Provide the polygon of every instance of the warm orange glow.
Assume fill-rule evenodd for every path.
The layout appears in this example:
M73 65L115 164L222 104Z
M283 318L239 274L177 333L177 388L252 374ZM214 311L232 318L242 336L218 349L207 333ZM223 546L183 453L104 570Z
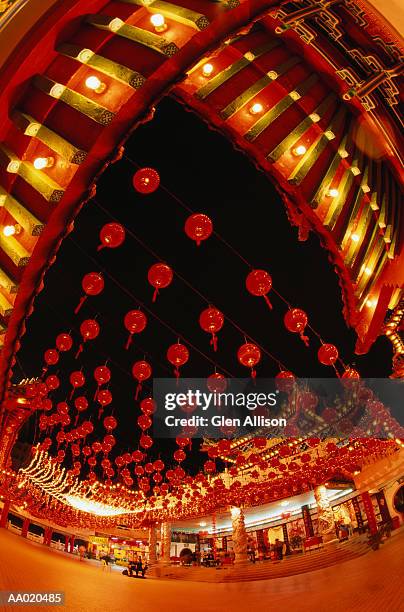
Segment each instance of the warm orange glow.
M14 236L12 235L16 234L16 229L14 225L7 225L3 227L3 233L5 237Z
M100 80L97 76L93 75L92 75L88 77L87 78L85 82L86 87L96 93L101 93L106 89L106 85L100 81Z
M33 164L36 169L41 170L47 167L48 167L52 166L54 161L52 157L38 157L34 159Z
M262 104L258 103L254 103L250 108L250 113L253 114L258 114L262 112L263 111L263 107Z
M293 154L297 156L303 156L306 152L307 150L305 146L303 145L299 145L293 149Z
M331 197L336 197L340 194L339 193L338 189L334 188L332 188L328 190L328 195Z
M167 24L165 23L165 19L163 15L158 13L157 13L153 15L152 15L150 19L151 22L154 27L156 32L164 32L167 28Z
M211 75L214 69L213 65L209 63L205 63L202 69L203 75L207 77Z

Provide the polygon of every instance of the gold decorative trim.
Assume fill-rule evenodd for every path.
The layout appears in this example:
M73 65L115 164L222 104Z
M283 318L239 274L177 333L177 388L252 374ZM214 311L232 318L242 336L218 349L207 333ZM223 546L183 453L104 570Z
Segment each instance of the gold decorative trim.
M39 235L46 226L37 219L37 218L15 199L0 185L0 207L3 207L24 230L31 235Z
M313 74L307 79L292 90L288 92L286 96L260 117L254 125L246 132L244 136L246 140L251 141L255 140L266 128L293 104L296 102L310 90L318 80L318 76Z
M37 121L31 116L16 110L12 113L11 118L14 124L26 135L36 138L62 157L64 159L73 164L80 164L85 160L87 153L73 145L58 134Z
M335 154L325 174L323 179L317 189L311 201L311 206L314 210L320 205L331 182L340 163L343 158L342 154L345 149L347 141L347 136L344 136L338 150ZM349 126L346 128L349 129Z
M108 30L112 31L117 35L128 39L139 44L149 48L165 56L171 57L177 53L179 49L175 43L169 41L163 37L135 26L125 24L121 19L111 17L107 15L95 15L87 18L87 23L99 29Z
M102 125L106 125L110 124L114 117L114 113L102 106L96 103L85 96L76 92L69 88L46 77L40 75L34 78L34 83L36 87L48 95L62 101L72 108L85 115L89 118Z
M225 108L220 111L220 115L222 119L227 120L232 116L277 78L286 72L295 65L301 61L301 58L297 57L292 57L287 61L280 65L268 71L264 76L254 83L247 89L229 103Z
M13 306L5 296L0 292L0 315L5 318L10 316L13 310Z
M20 159L4 145L0 144L0 163L6 166L6 170L11 173L17 174L27 182L30 186L44 197L48 202L59 202L65 192L59 185L43 172L38 170L29 162Z
M146 81L145 77L138 72L134 71L127 67L97 54L89 49L65 43L56 48L58 52L83 64L90 66L100 72L109 76L115 80L128 85L135 89L140 88Z
M328 227L332 231L345 204L348 195L354 181L354 177L350 169L346 169L338 185L338 195L332 198L325 218L323 222L324 226Z
M29 252L12 236L5 237L1 231L0 233L0 247L13 262L17 267L22 267L26 266L29 260L30 256Z
M290 175L288 179L291 183L296 185L300 184L312 168L330 142L330 136L329 132L339 133L343 130L343 126L346 115L346 110L344 106L341 106L333 117L325 133L319 135L305 153Z
M270 161L274 163L289 149L291 149L294 145L313 123L317 122L330 107L332 103L336 100L335 95L332 93L325 98L315 110L314 112L307 116L304 120L300 122L298 126L292 130L290 134L279 143L266 157Z
M243 56L211 79L195 93L196 97L202 100L205 98L231 78L255 60L276 47L280 46L280 41L275 39L274 39L269 42L251 51L245 52Z
M12 295L17 293L19 285L11 279L7 273L1 268L0 269L0 287L4 289L3 290Z
M209 26L209 21L206 16L182 6L178 6L168 2L157 0L121 0L122 2L145 7L152 13L159 13L172 20L195 29L200 30L204 29Z

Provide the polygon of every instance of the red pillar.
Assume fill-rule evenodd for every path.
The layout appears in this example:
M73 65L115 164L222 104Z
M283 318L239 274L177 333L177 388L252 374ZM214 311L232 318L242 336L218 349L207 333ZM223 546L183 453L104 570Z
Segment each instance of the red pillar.
M65 535L65 541L64 550L65 552L69 552L69 545L70 537L69 535Z
M10 510L10 500L5 500L4 503L0 518L0 527L6 528L7 527L9 508Z
M27 537L30 521L28 518L25 518L23 522L21 533L21 536L25 538Z
M361 495L365 511L368 521L368 526L371 534L377 533L377 522L376 517L374 511L373 504L369 492L365 492L361 494Z

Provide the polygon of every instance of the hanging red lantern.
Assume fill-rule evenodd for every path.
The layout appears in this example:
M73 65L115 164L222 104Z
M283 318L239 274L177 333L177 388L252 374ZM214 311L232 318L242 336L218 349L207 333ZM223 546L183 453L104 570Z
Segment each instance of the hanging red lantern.
M216 469L216 465L214 461L210 460L209 460L204 463L204 468L207 473L214 473Z
M60 415L67 414L68 414L69 410L69 407L67 403L65 402L59 402L57 405L57 411Z
M153 440L152 439L149 435L143 434L142 434L139 442L140 446L145 449L149 449L153 444Z
M112 416L108 416L104 418L103 423L104 427L107 431L111 431L115 429L117 426L117 420Z
M143 460L143 455L142 451L138 450L132 452L132 459L133 461L138 463Z
M94 272L92 272L85 275L82 280L82 286L83 290L86 295L81 298L78 305L73 313L77 314L81 308L84 302L88 296L94 296L98 295L103 291L104 287L104 282L103 278L101 274Z
M213 225L211 219L207 215L199 213L195 213L190 216L186 221L185 226L185 232L189 238L196 242L197 246L200 246L201 242L207 239L211 236L213 229Z
M287 311L284 317L284 322L285 326L290 332L299 334L301 339L308 348L309 345L309 339L304 333L306 327L308 323L308 318L306 313L302 309L294 308Z
M91 319L84 320L80 326L80 332L84 341L80 345L75 357L77 360L77 358L83 350L83 343L87 342L87 341L95 339L99 334L100 329L99 325L96 320Z
M125 230L123 226L118 223L113 222L104 225L100 232L100 236L101 244L97 248L98 251L106 247L111 248L116 248L120 246L123 242L125 238Z
M263 450L266 448L267 444L267 440L266 438L258 437L256 438L254 438L253 443L255 448L262 450Z
M188 361L189 357L189 352L186 346L178 342L170 346L167 351L167 359L174 367L174 373L178 380L180 374L179 367L183 365Z
M351 379L358 380L360 379L360 375L358 371L355 369L349 366L350 367L347 367L342 375L342 378L345 379Z
M135 395L135 400L137 400L140 392L142 388L142 383L149 378L152 374L152 369L150 365L147 361L142 360L134 363L132 369L132 375L138 382Z
M99 392L99 390L100 386L109 382L111 378L111 373L110 369L106 366L101 365L101 366L96 367L94 371L94 377L97 383L97 389L94 396L94 399L96 399Z
M140 169L136 171L133 177L133 185L136 190L137 191L142 194L145 195L152 193L158 189L160 182L160 177L157 171L152 168L146 167Z
M84 396L80 396L75 399L74 403L75 407L78 412L82 412L86 410L88 407L88 401L86 397Z
M57 350L55 349L47 349L44 354L44 361L45 361L47 365L55 365L59 360L59 354Z
M252 295L264 297L265 300L269 308L272 309L272 305L267 295L272 287L272 279L270 275L265 270L257 269L251 271L248 275L246 279L246 288Z
M147 322L147 318L145 314L140 310L137 309L129 311L125 316L124 319L124 324L129 333L129 336L124 349L128 349L132 342L133 336L136 333L141 333L145 329Z
M209 307L201 312L199 319L199 323L202 329L206 332L212 335L211 343L215 352L217 349L217 340L216 333L223 327L224 321L224 317L221 311L213 307Z
M66 333L62 333L57 336L56 341L56 345L58 350L62 352L66 352L70 350L71 349L73 344L73 340L71 336Z
M261 352L258 346L252 343L244 343L239 349L237 354L238 360L243 366L251 368L251 374L252 378L256 378L256 372L254 368L259 362L261 358Z
M139 427L144 431L150 428L152 424L152 420L149 415L143 414L138 417L137 422Z
M105 407L111 403L113 398L112 393L107 389L103 389L102 391L101 389L97 395L97 402L103 406Z
M60 385L60 381L57 375L51 375L46 378L45 383L48 388L48 389L52 391L57 389Z
M223 439L218 442L217 448L218 454L224 455L230 452L231 448L231 443L228 439Z
M185 447L190 445L191 442L189 437L179 436L177 436L176 439L176 444L181 448L185 448Z
M325 343L327 344L322 344L318 351L318 358L320 362L324 365L330 366L334 365L337 360L339 355L338 350L334 345Z
M207 386L209 391L218 393L226 391L227 386L227 381L224 375L216 372L208 376L207 381Z
M164 469L165 465L163 461L160 459L156 459L158 460L154 461L153 466L154 470L160 472Z
M148 272L148 280L151 285L155 288L153 295L152 301L155 302L160 289L168 287L171 283L173 279L173 272L171 268L166 264L162 263L156 263L151 266Z
M71 394L70 393L70 398L72 398L74 393L75 389L82 387L85 383L85 378L82 372L80 371L75 371L71 373L70 378L70 383L73 388Z
M176 462L180 463L186 459L186 454L182 449L178 449L174 452L173 456Z
M150 416L156 412L156 405L155 401L151 398L144 398L140 403L140 408L143 413Z
M291 371L281 370L276 376L276 385L279 390L286 393L290 393L293 389L295 384L295 376Z

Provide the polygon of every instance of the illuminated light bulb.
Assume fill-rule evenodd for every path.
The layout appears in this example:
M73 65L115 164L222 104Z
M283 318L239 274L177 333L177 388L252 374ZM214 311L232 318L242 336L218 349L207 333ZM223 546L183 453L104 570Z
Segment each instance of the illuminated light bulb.
M340 194L339 193L338 189L334 188L332 188L328 190L328 195L331 197L336 197Z
M316 113L311 113L309 116L313 123L314 122L319 122L320 120L320 116Z
M351 236L351 240L353 240L355 242L359 242L360 238L360 236L358 234L354 233Z
M257 114L261 113L263 111L263 107L262 104L258 103L254 103L250 108L250 113L254 115Z
M299 145L293 149L293 154L297 156L303 156L306 152L307 150L305 146L303 145Z
M159 13L155 13L157 14L152 15L150 19L151 22L154 27L156 32L164 32L167 28L167 24L165 23L165 19L163 15Z
M51 157L38 157L34 159L33 164L34 166L37 170L41 170L47 167L51 167L54 163L54 159Z
M369 299L366 303L367 307L372 308L376 306L376 300Z
M339 152L339 154L341 158L345 158L349 156L349 153L344 149L340 149Z
M101 82L99 78L95 75L91 75L85 80L85 84L87 88L95 92L96 93L101 93L105 91L106 87L105 83Z
M211 75L214 69L213 65L209 63L205 63L202 69L203 75L207 77Z
M199 526L204 527L206 526L206 522L203 521L199 523Z
M372 272L371 268L367 267L365 267L364 270L365 274L370 275L372 274Z
M3 235L7 237L12 236L19 233L20 231L20 226L18 225L7 225L3 227Z

